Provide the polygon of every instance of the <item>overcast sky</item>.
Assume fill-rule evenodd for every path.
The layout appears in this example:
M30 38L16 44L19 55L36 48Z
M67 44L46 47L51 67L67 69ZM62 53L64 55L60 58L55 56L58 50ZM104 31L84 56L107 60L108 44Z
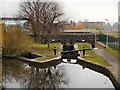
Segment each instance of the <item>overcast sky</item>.
M80 21L84 21L84 19L88 19L90 21L105 21L105 19L108 19L110 23L111 22L117 22L118 20L118 1L120 1L120 0L57 0L55 1L60 1L63 8L63 10L65 14L65 18L69 20ZM17 12L19 3L22 0L0 0L0 16L12 16Z

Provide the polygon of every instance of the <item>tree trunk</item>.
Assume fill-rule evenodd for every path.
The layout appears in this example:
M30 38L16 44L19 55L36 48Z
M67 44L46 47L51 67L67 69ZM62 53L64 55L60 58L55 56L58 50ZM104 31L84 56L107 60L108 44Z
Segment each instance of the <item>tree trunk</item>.
M50 48L50 39L51 37L49 33L48 38L48 48Z
M50 36L48 34L48 48L50 48Z

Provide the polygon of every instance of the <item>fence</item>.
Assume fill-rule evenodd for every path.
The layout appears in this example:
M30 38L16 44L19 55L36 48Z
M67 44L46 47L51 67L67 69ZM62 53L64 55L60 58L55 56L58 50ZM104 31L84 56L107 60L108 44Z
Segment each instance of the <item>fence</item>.
M113 49L118 50L120 49L120 43L119 45L120 39L120 38L116 38L112 36L109 36L108 34L108 46ZM107 42L106 38L107 36L103 34L100 34L99 37L99 41L105 44L106 46L106 40Z

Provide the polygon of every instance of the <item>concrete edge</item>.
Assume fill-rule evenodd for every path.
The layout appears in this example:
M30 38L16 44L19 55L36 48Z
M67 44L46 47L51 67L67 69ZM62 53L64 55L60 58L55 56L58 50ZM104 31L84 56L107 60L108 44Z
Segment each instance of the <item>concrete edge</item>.
M53 58L43 61L36 60L34 59L30 59L22 57L17 58L20 59L24 61L26 61L38 63L46 63L57 59L61 59L61 56L56 56L58 57Z
M110 69L102 65L95 63L92 62L84 59L80 57L77 57L77 61L78 59L77 63L82 65L88 68L100 73L105 75L105 76L109 77L109 78L113 84L113 85L115 88L115 90L120 90L120 85L118 81L112 73Z
M103 67L106 68L105 66L98 63L95 63L85 59L81 57L77 57L77 59L82 60L83 60L89 63L98 65Z
M80 57L77 57L77 64L81 64L81 65L91 69L95 71L105 75L105 76L109 77L109 78L112 82L116 90L120 90L120 85L114 76L109 69L110 68L106 68L105 66L95 63L92 62L84 59ZM45 62L38 61L40 62L37 61L39 60L33 60L35 59L30 60L26 58L20 57L16 59L19 59L28 63L31 65L36 66L40 66L40 68L44 68L53 66L57 65L61 63L61 56L60 56L53 58L45 61Z
M57 58L53 58L46 61L45 62L41 62L37 60L32 60L34 59L30 60L29 60L25 58L17 58L20 60L24 62L29 64L30 66L38 68L48 68L54 66L55 66L61 63L61 57L55 57Z

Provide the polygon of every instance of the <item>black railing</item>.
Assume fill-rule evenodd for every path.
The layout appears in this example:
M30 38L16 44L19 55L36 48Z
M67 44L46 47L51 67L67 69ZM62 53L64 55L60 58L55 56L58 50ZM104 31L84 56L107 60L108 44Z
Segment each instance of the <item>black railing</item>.
M68 53L75 52L82 51L86 50L84 51L89 50L93 50L91 48L89 49L87 49L75 50L63 51L61 53L62 55Z

